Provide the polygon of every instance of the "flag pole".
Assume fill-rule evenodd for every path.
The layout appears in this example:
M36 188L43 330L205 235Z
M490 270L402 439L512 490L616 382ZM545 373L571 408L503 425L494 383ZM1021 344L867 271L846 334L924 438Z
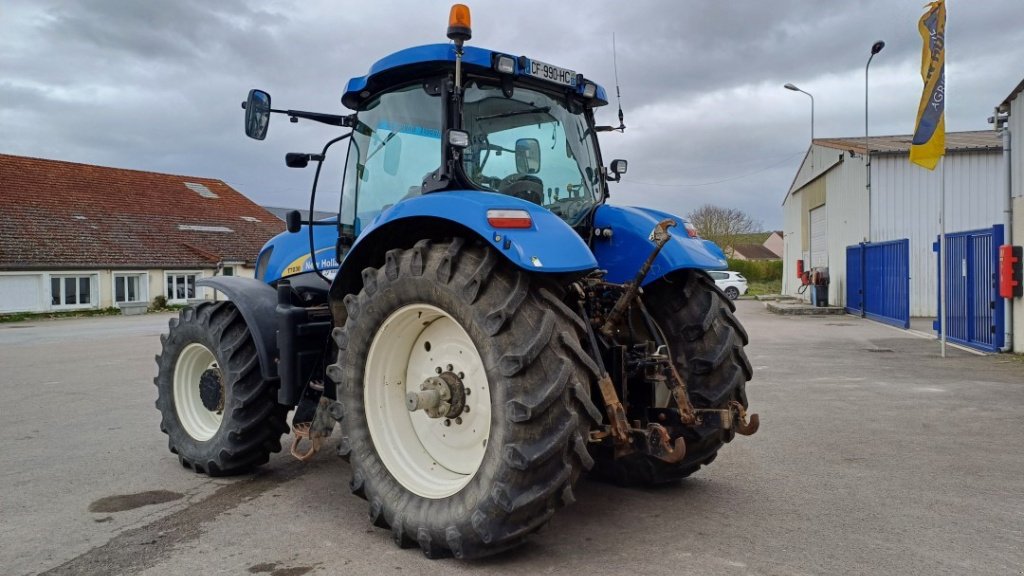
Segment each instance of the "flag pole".
M940 325L941 357L946 359L947 323L947 248L946 243L945 182L944 167L945 163L943 155L940 159L939 167L940 171L940 242L939 247L940 269Z

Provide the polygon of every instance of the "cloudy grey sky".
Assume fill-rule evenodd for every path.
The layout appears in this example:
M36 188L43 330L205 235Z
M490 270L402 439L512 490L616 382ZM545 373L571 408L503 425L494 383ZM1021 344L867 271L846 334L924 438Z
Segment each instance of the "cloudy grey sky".
M243 136L240 103L251 86L270 90L276 107L341 113L340 95L348 77L362 75L375 60L403 47L444 41L449 3L416 0L363 2L312 0L303 2L87 0L75 1L5 0L0 11L0 152L222 179L261 203L299 207L307 202L312 171L288 170L282 161L285 151L317 151L333 130L310 122L293 125L275 116L267 141L255 142ZM810 109L808 97L781 88L790 81L816 96L815 135L822 138L863 135L864 66L872 43L881 38L888 46L871 64L871 134L911 133L920 93L920 41L916 26L923 0L832 1L828 0L608 2L472 1L474 45L527 55L581 72L615 92L610 38L616 33L623 106L628 127L625 134L602 134L605 159L628 158L631 172L613 188L613 202L651 206L682 214L706 202L745 210L770 229L782 225L781 202L810 139ZM947 36L947 130L987 129L986 119L1024 75L1024 3L1020 0L949 0ZM318 206L337 206L337 182L328 182ZM615 103L599 111L598 121L614 124Z

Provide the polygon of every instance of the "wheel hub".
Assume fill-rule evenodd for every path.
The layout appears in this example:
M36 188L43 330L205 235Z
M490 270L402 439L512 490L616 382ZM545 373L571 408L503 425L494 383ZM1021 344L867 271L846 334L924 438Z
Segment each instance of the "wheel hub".
M199 392L202 403L205 408L212 412L219 412L223 411L224 405L224 389L220 371L214 368L209 368L200 375L199 384Z
M466 389L459 375L450 370L441 372L441 368L436 368L440 373L424 380L420 387L421 392L409 392L406 397L406 406L411 413L422 409L429 418L443 418L451 419L459 417L466 408Z
M377 453L389 473L408 490L422 497L434 499L451 496L467 485L482 466L491 432L491 399L484 361L466 330L447 312L433 305L417 303L404 306L392 312L376 331L367 354L363 385L366 424Z

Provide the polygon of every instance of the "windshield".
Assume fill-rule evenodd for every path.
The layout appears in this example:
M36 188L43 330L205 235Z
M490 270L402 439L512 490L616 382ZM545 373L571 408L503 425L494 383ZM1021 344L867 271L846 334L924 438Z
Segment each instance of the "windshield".
M589 129L581 107L572 112L568 107L577 105L540 92L517 86L512 97L506 96L501 87L473 82L468 85L465 93L463 111L463 128L470 134L470 146L465 151L463 165L467 177L480 188L522 198L545 207L571 224L577 223L598 200L600 179L593 131Z
M364 109L358 112L358 123L352 134L345 177L341 221L345 224L353 224L356 236L383 210L406 198L420 195L423 180L441 165L441 99L426 92L420 83L384 94L368 102Z

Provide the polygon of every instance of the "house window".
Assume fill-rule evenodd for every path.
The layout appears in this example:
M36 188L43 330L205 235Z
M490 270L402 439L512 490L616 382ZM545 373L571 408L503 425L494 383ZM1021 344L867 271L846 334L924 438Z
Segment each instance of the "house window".
M224 276L234 276L234 270L232 266L224 266L221 273Z
M196 280L202 275L197 272L168 272L166 275L166 288L165 295L168 301L182 302L196 298Z
M144 293L145 280L143 274L115 274L114 279L115 303L141 302L147 299Z
M86 275L84 276L51 276L51 306L55 308L66 307L90 307L94 306L93 289L93 276Z

